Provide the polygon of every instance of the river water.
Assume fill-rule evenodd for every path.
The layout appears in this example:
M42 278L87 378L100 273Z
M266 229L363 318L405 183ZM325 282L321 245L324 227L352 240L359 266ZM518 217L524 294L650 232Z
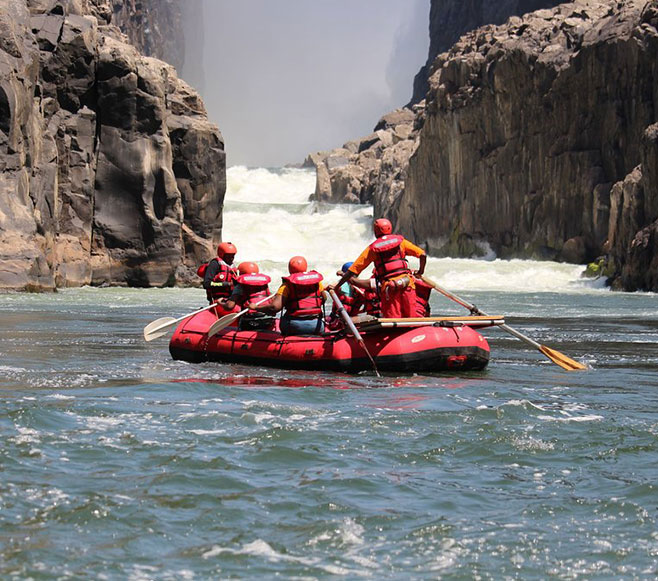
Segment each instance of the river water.
M392 579L654 579L658 573L658 312L656 295L612 293L580 278L581 267L536 262L432 260L427 271L444 286L491 314L504 314L512 327L590 366L588 371L567 373L501 330L486 330L493 356L485 372L387 377L285 371L236 365L190 364L170 360L166 337L147 344L140 335L145 324L159 317L180 315L205 305L204 292L198 289L70 289L51 295L0 295L0 578L67 579L385 578ZM304 202L313 187L312 175L300 170L272 171L231 168L224 236L238 245L238 260L258 260L263 270L280 276L290 255L302 252L328 277L345 260L353 259L367 242L371 211L364 207L320 207ZM434 313L460 313L459 308L441 297L433 297Z

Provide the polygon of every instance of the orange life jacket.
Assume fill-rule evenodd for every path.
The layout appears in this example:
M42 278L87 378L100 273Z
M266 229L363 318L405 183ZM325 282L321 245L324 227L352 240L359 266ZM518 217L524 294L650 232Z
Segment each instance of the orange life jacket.
M411 273L407 260L401 250L401 245L405 237L398 235L384 235L373 242L370 247L375 256L374 260L375 276L379 282L387 280L402 275Z
M322 275L316 271L310 271L302 273L295 273L282 279L287 284L289 293L287 298L286 309L286 315L293 317L310 318L323 316L323 301L320 290L320 283L323 279Z
M244 309L244 306L251 302L256 302L265 298L270 295L268 284L271 282L271 278L267 275L263 274L246 274L238 277L237 282L242 288L241 302L240 306ZM250 310L247 314L258 312L256 311Z
M415 284L416 300L416 315L419 317L430 317L430 306L429 301L432 288L419 278L414 279Z

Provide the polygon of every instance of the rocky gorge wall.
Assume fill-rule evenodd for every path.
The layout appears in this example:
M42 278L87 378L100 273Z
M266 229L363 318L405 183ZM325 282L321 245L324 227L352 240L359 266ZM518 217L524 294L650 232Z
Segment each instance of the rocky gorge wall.
M414 79L413 93L411 104L418 103L424 99L429 89L429 78L434 71L433 66L437 56L451 48L463 34L487 24L502 24L512 15L522 15L539 9L557 6L562 0L457 0L432 0L430 8L430 20L429 24L430 40L428 59Z
M222 136L217 127L209 122L200 96L179 78L171 65L139 53L113 22L122 11L119 0L7 0L0 8L0 283L1 288L34 289L87 284L112 284L146 286L193 282L192 267L212 255L214 245L220 240L223 197L225 190L225 156ZM145 17L154 13L147 2L127 2L140 6Z
M631 0L613 2L581 0L550 10L542 10L508 22L504 27L485 27L467 35L436 62L418 148L409 163L408 178L397 209L396 221L401 231L424 243L434 254L473 255L480 245L488 245L501 257L522 256L584 262L595 257L611 246L627 245L636 233L618 230L625 220L611 216L611 193L615 183L625 178L642 160L642 142L646 129L656 121L658 58L657 2ZM654 204L647 202L644 219L655 221Z
M657 0L579 0L510 19L502 26L484 26L463 36L451 49L435 58L425 101L395 116L406 124L393 126L381 121L374 136L347 144L341 149L311 158L318 168L317 199L373 201L376 215L392 218L399 231L425 247L434 255L475 256L493 249L499 257L526 257L584 262L606 252L603 268L616 288L658 290L656 226L658 197L655 142L658 96Z

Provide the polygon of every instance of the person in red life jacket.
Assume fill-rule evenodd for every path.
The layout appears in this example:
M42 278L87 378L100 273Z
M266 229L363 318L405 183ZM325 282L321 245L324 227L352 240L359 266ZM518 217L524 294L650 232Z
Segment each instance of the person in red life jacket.
M349 283L363 290L363 307L366 314L376 317L381 317L381 301L380 301L378 285L374 272L370 279L351 278Z
M219 299L220 305L229 312L236 310L243 310L247 304L260 301L270 295L269 285L271 278L267 275L260 273L258 265L253 262L241 262L238 267L238 275L231 296L227 299ZM270 330L274 328L275 316L254 310L250 310L239 318L239 330Z
M324 316L322 291L324 291L323 276L315 270L307 271L308 267L306 259L301 256L295 256L289 260L288 268L290 275L285 277L275 296L269 304L258 306L251 303L246 306L255 310L273 314L283 310L280 322L280 330L283 335L298 335L321 334L324 330Z
M406 257L411 256L419 258L419 269L413 275L420 276L424 273L427 257L424 251L401 236L392 234L392 223L386 219L377 219L373 225L373 231L377 239L366 248L343 276L338 283L330 288L339 287L353 277L361 273L369 264L374 263L375 275L380 291L381 309L383 318L416 317L416 304L415 281L408 263Z
M432 287L424 282L421 278L414 277L416 296L416 317L431 317L430 298Z
M364 305L364 291L357 287L354 283L356 279L351 280L336 289L336 294L350 317L356 316L362 309ZM327 322L329 329L336 330L343 327L343 321L338 312L336 305L332 303L332 309ZM343 275L353 263L347 261L336 274L339 277Z
M223 242L218 245L217 252L217 257L211 260L205 269L203 286L206 290L207 300L211 303L228 298L232 293L237 273L232 265L237 251L235 246L230 242Z

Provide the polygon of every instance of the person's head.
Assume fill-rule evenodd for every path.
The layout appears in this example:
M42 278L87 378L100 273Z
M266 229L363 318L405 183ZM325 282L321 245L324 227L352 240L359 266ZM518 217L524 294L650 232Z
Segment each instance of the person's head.
M337 276L341 276L345 273L346 273L348 269L352 266L353 262L351 261L343 264L341 268L337 273Z
M229 265L233 263L234 258L237 251L235 245L230 242L223 242L218 245L217 250L217 256Z
M288 269L290 274L306 272L308 267L306 259L302 256L293 256L289 261L288 265Z
M243 262L238 265L238 271L240 275L253 274L259 274L259 268L257 264L253 262Z
M373 231L376 237L378 237L392 233L392 226L391 222L387 219L383 218L378 218L380 219L375 220L373 224Z

